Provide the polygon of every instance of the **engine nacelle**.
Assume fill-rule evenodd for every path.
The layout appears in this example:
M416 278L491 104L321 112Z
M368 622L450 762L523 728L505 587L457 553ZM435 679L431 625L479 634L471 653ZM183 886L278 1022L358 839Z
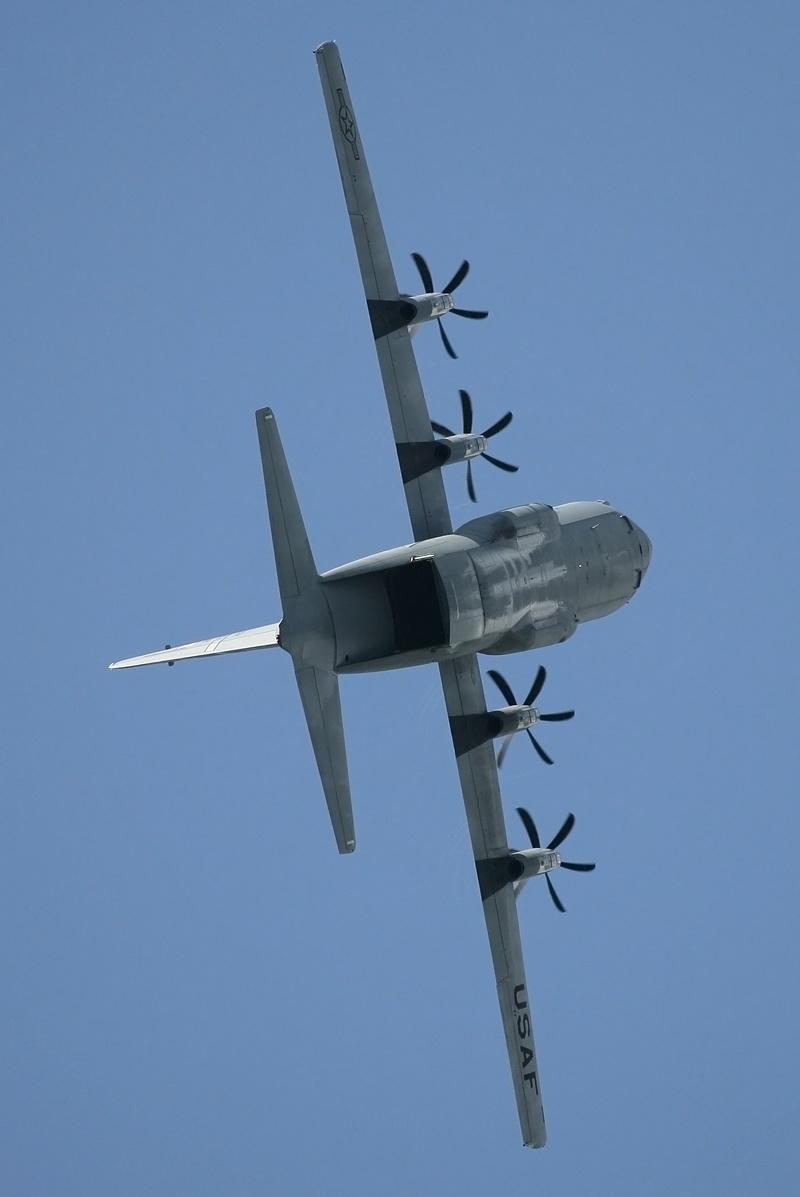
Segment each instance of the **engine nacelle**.
M450 311L454 306L452 297L448 294L442 293L432 293L415 296L404 297L402 301L402 316L407 326L412 327L438 318Z
M487 729L492 738L509 735L521 730L528 728L540 720L540 712L534 707L519 705L502 708L488 712L487 717Z
M485 436L469 434L454 434L454 435L437 439L433 448L435 460L441 465L459 462L475 457L483 453L488 445Z
M557 852L546 849L528 849L510 853L509 872L513 881L519 881L533 877L541 873L547 872L559 866L561 862L560 856Z

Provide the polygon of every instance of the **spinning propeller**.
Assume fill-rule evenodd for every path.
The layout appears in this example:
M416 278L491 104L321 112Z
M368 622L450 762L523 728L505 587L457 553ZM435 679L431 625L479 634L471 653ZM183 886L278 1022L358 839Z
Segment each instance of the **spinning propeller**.
M528 834L533 849L540 849L541 845L536 827L530 813L523 808L517 808L517 812ZM547 851L554 851L567 837L575 825L575 816L570 812L555 837L546 846ZM593 863L580 863L568 862L561 860L560 867L569 870L583 872L593 871L597 865ZM544 873L552 900L558 910L563 913L567 910L561 902L549 877L549 872ZM517 885L517 893L526 879Z
M465 435L472 434L473 426L473 408L470 396L465 390L459 390L461 400L463 431ZM507 413L479 435L487 440L506 428L514 418L511 412ZM491 456L484 452L480 455L487 461L506 472L517 472L519 467L502 461ZM477 502L472 475L472 461L467 459L467 489L470 498L473 502ZM456 435L452 430L437 422L431 421L432 430L438 435L447 437Z
M424 289L426 294L444 294L451 295L464 280L470 268L468 260L464 260L455 274L446 286L439 293L435 290L430 270L424 258L419 253L412 253L412 257L420 275ZM472 319L483 319L488 316L488 312L462 309L454 307L451 310L453 314ZM440 333L446 352L454 359L458 358L441 324L441 317L436 317Z
M498 671L489 670L488 674L497 686L509 706L521 705L526 707L530 707L541 691L547 676L545 667L540 665L533 683L523 703L518 704L508 683ZM562 712L543 714L538 712L536 721L553 722L565 721L573 718L575 712L571 710ZM553 761L540 745L529 728L525 728L534 748L542 760L546 763L552 765ZM498 767L502 765L504 759L512 738L513 733L505 738L498 754Z

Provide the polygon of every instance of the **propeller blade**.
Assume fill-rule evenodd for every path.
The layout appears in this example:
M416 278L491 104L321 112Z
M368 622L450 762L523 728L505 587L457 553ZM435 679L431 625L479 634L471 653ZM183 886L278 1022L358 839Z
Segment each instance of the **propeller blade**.
M570 812L561 827L561 828L552 841L547 846L548 850L553 850L557 849L570 833L575 823L575 816Z
M508 735L503 741L497 757L497 764L498 768L502 767L504 759L513 738L513 735Z
M518 807L517 812L526 830L533 848L537 850L541 848L538 832L530 813L524 808ZM547 846L548 851L554 851L569 834L575 822L575 816L570 812L556 836ZM574 871L587 872L593 871L596 865L588 863L578 863L561 861L561 867ZM553 885L548 871L545 876L552 901L560 912L565 913L566 909L558 896ZM518 895L524 881L515 885L515 895Z
M499 468L508 472L517 472L519 468L518 466L507 463L493 457L484 452L482 455L483 459L498 467Z
M470 268L469 262L465 259L452 278L442 291L446 294L451 294L464 280Z
M469 498L476 503L477 501L473 480L472 465L472 461L468 459L467 466L467 487Z
M482 435L488 439L505 429L511 422L513 418L513 414L509 411L502 417L483 432Z
M534 849L539 849L541 846L537 830L533 820L529 812L524 808L517 808L517 812L525 828Z
M488 670L488 675L492 680L500 691L508 706L513 706L517 705L516 700L509 685L503 676L497 670Z
M560 912L566 913L566 909L561 902L549 877L549 873L545 873L545 876L551 897L555 905Z
M554 722L565 721L574 717L575 711L565 711L561 712L548 714L540 714L540 721Z
M463 317L477 320L487 318L489 314L489 311L471 310L467 310L453 307L451 313Z
M445 348L450 357L456 360L457 356L444 330L441 320L441 318L437 317L437 322L442 340Z
M532 686L523 704L521 705L530 706L535 700L541 691L547 676L545 666L540 666L538 670Z
M472 433L473 423L473 409L470 394L464 390L460 390L459 394L461 402L462 411L463 433L468 435Z
M462 389L459 391L462 419L462 431L464 435L473 435L474 413L472 400L468 392ZM512 413L508 412L479 435L487 439L495 435L507 427L513 419ZM519 467L496 458L484 452L482 456L491 464L507 472L517 472ZM457 356L444 329L441 319L437 318L440 334L446 350L453 359ZM469 497L473 502L477 501L474 484L472 467L468 459L467 470L467 486ZM453 432L444 425L431 421L432 430L439 435L452 436Z
M433 293L434 289L432 277L430 271L426 262L422 255L417 253L412 253L412 258L417 268L420 275L425 293Z
M526 729L528 735L536 751L542 760L551 766L554 762L544 750L530 731L530 729Z

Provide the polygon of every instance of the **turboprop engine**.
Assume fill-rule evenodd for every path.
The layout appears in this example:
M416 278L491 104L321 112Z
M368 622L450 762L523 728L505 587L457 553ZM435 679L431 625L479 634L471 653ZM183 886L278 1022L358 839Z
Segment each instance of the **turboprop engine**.
M435 460L442 465L450 463L464 461L484 453L487 445L487 438L483 435L450 434L435 441L433 447L433 452Z
M407 327L411 327L439 318L453 309L453 301L451 295L444 293L429 293L425 294L403 297L401 313Z
M518 731L527 729L541 720L542 716L536 707L517 705L511 706L490 711L486 719L488 732L493 739L502 736L512 735Z
M558 852L539 849L527 849L511 853L509 864L509 873L513 881L527 880L541 873L545 873L560 866L561 862L560 856Z

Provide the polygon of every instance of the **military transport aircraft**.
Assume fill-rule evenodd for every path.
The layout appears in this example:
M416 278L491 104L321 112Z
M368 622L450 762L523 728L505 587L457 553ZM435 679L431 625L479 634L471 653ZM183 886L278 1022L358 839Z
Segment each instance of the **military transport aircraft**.
M542 848L532 818L520 812L532 846L520 852L508 848L493 740L527 729L545 717L533 705L545 676L540 671L524 703L518 703L501 675L493 676L508 705L487 709L476 653L512 653L563 642L584 622L612 613L628 601L639 586L652 554L649 538L633 521L604 501L574 502L556 508L537 501L476 518L452 531L441 467L485 456L488 438L509 422L505 417L482 434L473 434L471 405L462 397L463 433L456 434L430 420L410 336L422 323L437 320L446 350L455 356L441 320L450 313L478 319L485 314L454 308L452 294L469 270L465 261L443 292L436 292L425 259L415 256L425 293L407 296L398 289L338 48L332 41L319 46L316 56L385 392L414 541L318 575L272 410L258 410L256 418L283 616L277 623L114 663L114 669L279 646L290 653L339 852L352 853L356 844L337 675L438 663L479 883L524 1144L538 1148L546 1143L544 1117L515 897L527 879L544 872L560 910L548 873L563 863L556 849L572 827L571 815L548 847Z

